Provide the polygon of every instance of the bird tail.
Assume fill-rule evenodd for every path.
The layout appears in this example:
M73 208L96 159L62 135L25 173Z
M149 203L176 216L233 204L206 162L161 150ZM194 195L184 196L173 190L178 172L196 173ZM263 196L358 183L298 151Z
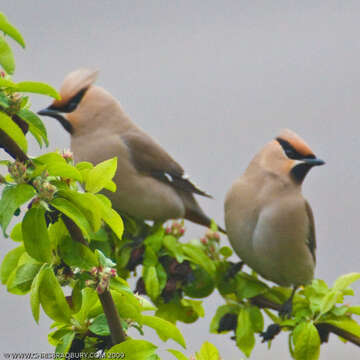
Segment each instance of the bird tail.
M182 199L183 199L185 206L185 219L187 219L195 223L208 227L210 227L211 224L211 220L203 211L192 194L190 193L183 193ZM217 226L219 231L223 233L224 234L226 234L226 232L223 228L218 225Z

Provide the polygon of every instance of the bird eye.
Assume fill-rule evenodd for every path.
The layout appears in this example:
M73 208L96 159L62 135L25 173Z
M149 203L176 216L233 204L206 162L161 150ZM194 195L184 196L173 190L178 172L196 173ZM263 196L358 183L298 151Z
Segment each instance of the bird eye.
M304 158L304 156L294 149L294 147L287 141L280 138L275 139L278 141L285 153L288 158L293 159L300 159Z

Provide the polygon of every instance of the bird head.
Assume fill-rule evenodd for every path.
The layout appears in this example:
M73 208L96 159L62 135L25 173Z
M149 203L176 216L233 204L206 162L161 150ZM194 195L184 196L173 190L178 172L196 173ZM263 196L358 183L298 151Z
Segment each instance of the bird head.
M99 72L90 69L82 68L68 74L64 80L59 92L61 97L61 100L56 100L48 107L39 111L37 114L52 117L58 120L69 133L73 133L74 121L72 121L77 116L73 116L89 89L95 81ZM67 116L63 114L69 114Z
M322 160L317 158L311 149L305 141L295 133L292 131L287 129L282 131L279 135L264 148L261 154L262 165L281 176L289 176L291 180L298 184L302 184L305 177L311 168L315 166L319 166L326 163Z

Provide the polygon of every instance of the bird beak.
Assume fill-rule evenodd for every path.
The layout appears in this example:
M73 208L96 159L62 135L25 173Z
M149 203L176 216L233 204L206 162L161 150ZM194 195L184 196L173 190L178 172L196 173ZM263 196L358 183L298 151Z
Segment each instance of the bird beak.
M45 116L47 116L56 118L60 115L57 111L53 110L52 110L48 107L49 108L45 108L37 112L37 114Z
M66 131L70 133L71 135L73 132L73 128L71 124L61 113L61 112L51 109L51 106L48 107L37 112L38 115L40 115L52 117L59 121Z
M302 162L311 166L320 166L325 164L325 161L322 160L317 158L311 158L309 159L303 159Z

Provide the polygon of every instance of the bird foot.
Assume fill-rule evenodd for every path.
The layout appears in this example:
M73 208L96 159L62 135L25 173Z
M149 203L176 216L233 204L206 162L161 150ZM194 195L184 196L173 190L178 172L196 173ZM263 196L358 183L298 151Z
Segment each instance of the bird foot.
M278 335L281 331L281 328L279 324L274 323L274 324L269 325L265 332L260 333L260 337L262 337L262 343L273 340L277 334Z
M284 302L279 311L279 316L283 319L287 318L288 319L291 317L293 308L292 299L293 298L291 298Z
M227 280L233 278L240 270L241 272L242 266L243 268L244 263L245 262L241 261L237 263L231 263L231 265L229 269L227 271L225 275L225 279Z

